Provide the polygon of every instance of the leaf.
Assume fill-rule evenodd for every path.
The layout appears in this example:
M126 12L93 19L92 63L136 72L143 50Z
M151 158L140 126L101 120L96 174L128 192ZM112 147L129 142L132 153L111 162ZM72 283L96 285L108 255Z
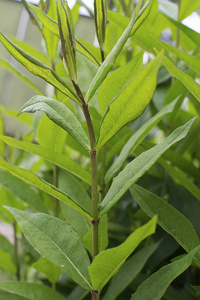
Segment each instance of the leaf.
M122 50L126 42L130 35L132 29L135 22L135 11L129 24L120 38L110 53L106 58L99 69L98 70L91 84L85 97L85 102L89 102L92 97L97 89L101 84L111 69L114 64L116 59Z
M43 24L46 28L47 28L58 37L60 38L58 26L58 23L47 15L40 9L37 6L29 4L29 5L34 11L38 18ZM99 66L100 66L100 63L98 61L90 51L77 39L76 40L76 50L80 53L87 57L89 59L94 63Z
M103 300L112 300L117 299L117 296L122 293L122 292L134 279L140 272L146 263L149 258L157 248L159 244L157 243L158 244L154 244L145 247L140 250L125 262L123 266L121 267L119 271L112 279L107 290L105 296L104 294Z
M194 121L194 118L184 125L180 127L175 130L162 142L149 150L144 152L136 158L125 167L122 172L120 172L118 176L114 178L113 182L109 190L101 204L99 214L101 216L109 210L120 198L126 191L132 185L149 169L164 152L174 144L186 136Z
M200 245L199 239L195 231L193 226L189 220L181 213L163 199L152 193L135 184L130 189L132 195L134 199L149 217L153 217L156 213L158 217L158 224L168 233L173 236L180 245L188 252Z
M0 66L5 69L11 72L17 76L17 77L23 81L28 85L34 90L38 93L42 95L45 95L35 84L22 73L10 62L2 58L0 58Z
M6 208L12 213L22 230L24 235L34 248L40 255L52 263L58 266L62 271L67 273L72 279L84 288L88 290L92 290L88 270L90 263L89 258L77 233L68 225L64 221L46 214L38 213L30 213L22 211L9 207Z
M89 271L91 278L93 289L100 291L111 278L119 269L125 262L125 261L138 245L142 241L147 237L155 232L155 229L157 217L154 217L153 219L143 226L135 230L126 240L126 241L116 248L108 249L98 254L93 261L90 267L89 266Z
M4 270L8 271L14 274L16 274L16 267L9 253L5 252L4 250L0 249L0 268Z
M162 47L163 47L168 51L179 58L181 60L182 60L190 67L196 72L199 74L200 74L200 59L187 53L182 51L175 47L170 44L166 43L162 41L160 41L154 38L156 41L160 43Z
M49 83L66 95L75 101L79 103L80 103L80 101L70 86L61 78L48 66L43 63L30 55L24 51L7 38L1 33L0 34L0 40L13 57L17 59L22 65L28 69L28 71L42 78Z
M73 113L62 103L50 98L42 96L34 96L34 97L24 104L22 108L20 109L19 114L23 113L24 112L29 112L33 113L36 111L44 111L51 120L66 131L81 145L87 150L90 150L90 141L82 127L79 121Z
M31 185L36 187L57 199L61 201L62 201L75 209L81 213L87 218L92 221L92 217L83 207L82 209L78 202L77 204L70 199L61 191L59 189L40 178L35 174L28 170L19 168L20 167L13 166L5 161L1 159L0 160L0 168L7 170L7 171Z
M59 280L58 279L62 272L61 271L56 265L51 263L42 257L40 257L38 261L31 266L36 269L36 270L45 274L48 279L51 283L55 283Z
M166 290L173 280L186 270L191 264L194 256L199 251L200 247L200 246L198 246L182 258L172 263L165 266L160 269L141 284L134 294L132 295L131 300L152 299L156 300L160 300L166 291Z
M94 3L94 10L95 22L97 38L101 49L102 51L105 39L105 35L107 19L107 5L106 0L95 0Z
M181 0L179 15L179 20L183 20L184 19L188 16L200 6L200 0L192 1L193 2L186 0Z
M200 85L195 82L191 77L180 70L166 57L164 56L162 61L165 66L170 74L174 77L181 81L192 94L198 101L200 101L200 97L199 92Z
M163 107L160 111L143 125L137 130L137 131L125 144L120 154L111 166L109 170L108 170L106 174L105 179L106 182L110 180L115 173L118 172L127 158L130 152L134 150L141 142L156 124L160 121L163 116L173 111L174 108L177 102L177 99L168 105Z
M101 115L103 115L105 112L109 104L120 92L125 85L139 72L142 66L143 55L144 51L142 51L137 55L128 63L124 66L123 66L112 72L108 75L100 87L98 94L98 97Z
M162 56L162 51L154 61L153 61L146 67L128 82L127 84L115 98L111 101L105 114L103 117L100 129L99 137L96 145L96 149L99 149L119 131L123 126L139 117L142 113L152 98L156 87L157 79L157 73L161 62Z
M24 282L10 281L12 282L1 281L0 284L0 296L1 300L42 300L46 299L51 300L64 300L65 298L55 291L43 284Z
M5 106L1 105L0 106L0 112L5 115L16 119L26 125L30 127L33 125L33 117L29 115L22 115L18 118L17 119L18 113L18 111L17 110L9 109Z
M46 210L42 204L39 195L27 184L20 179L7 172L0 170L0 184L12 192L15 196L19 198L29 205L34 209L37 211L46 212Z
M33 144L27 142L19 141L13 138L5 136L0 136L1 141L2 140L8 145L33 153L42 157L60 167L66 170L77 177L91 185L91 175L85 170L77 163L65 155L61 154L50 149L45 147Z

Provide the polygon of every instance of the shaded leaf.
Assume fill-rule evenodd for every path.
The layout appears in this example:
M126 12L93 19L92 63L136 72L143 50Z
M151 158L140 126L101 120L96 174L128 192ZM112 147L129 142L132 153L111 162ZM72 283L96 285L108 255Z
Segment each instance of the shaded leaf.
M31 266L36 269L36 270L45 274L48 279L51 283L55 283L57 282L59 277L62 272L56 265L48 261L42 257L40 257L38 261Z
M156 300L160 300L173 280L186 270L190 265L195 255L199 250L200 246L198 246L182 258L172 263L165 266L160 269L141 284L134 294L132 295L131 300L152 299Z

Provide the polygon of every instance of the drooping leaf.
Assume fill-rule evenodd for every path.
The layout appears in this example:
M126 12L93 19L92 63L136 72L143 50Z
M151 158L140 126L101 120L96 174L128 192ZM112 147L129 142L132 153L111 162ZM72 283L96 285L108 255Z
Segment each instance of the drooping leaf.
M163 116L173 111L174 107L177 103L177 99L172 102L172 103L168 105L163 107L156 115L149 120L142 126L138 129L136 133L132 136L124 146L120 154L111 166L109 170L107 172L105 178L106 183L122 166L131 151L139 145L139 144L145 137L156 124L160 121Z
M8 145L33 153L42 157L60 167L64 169L77 177L91 185L91 174L85 170L77 163L65 155L59 153L51 150L39 145L33 144L27 142L19 141L13 138L5 136L0 136L1 141L2 140Z
M100 291L111 278L119 269L125 262L128 257L134 250L138 245L144 239L155 232L155 229L157 217L154 217L153 219L143 226L139 228L130 235L126 240L126 241L116 248L108 249L98 254L93 261L89 268L89 272L91 277L92 285L95 290Z
M5 69L11 72L17 76L17 77L23 81L28 85L34 90L38 93L42 95L45 95L35 84L22 73L10 62L2 58L0 58L0 66Z
M34 248L35 250L39 252L41 256L58 266L62 271L67 273L73 280L86 289L91 290L90 278L89 277L88 268L90 264L89 258L77 233L68 225L63 221L57 218L41 213L30 213L11 208L6 208L12 213L22 230L24 235Z
M137 55L127 64L110 73L106 78L100 87L98 94L98 97L101 115L105 113L106 109L111 101L112 100L117 96L125 85L139 72L142 66L143 55L143 51L142 51Z
M39 195L27 184L23 181L9 173L2 170L0 170L0 184L2 185L9 190L17 197L18 197L26 203L32 208L37 211L46 212L46 210L42 204Z
M145 247L140 250L134 255L126 261L117 274L113 277L107 290L105 296L104 294L103 300L112 300L117 299L117 297L134 279L137 276L144 266L149 258L157 248L159 244L153 244Z
M184 125L180 127L175 130L162 142L149 150L144 152L131 162L124 168L122 172L120 172L118 176L114 178L113 182L108 192L105 197L100 206L100 215L102 215L108 211L120 198L124 194L128 188L132 185L151 167L162 154L175 143L177 142L186 136L193 123L194 119L192 119Z
M123 126L132 121L140 116L152 98L156 87L157 79L157 74L162 58L162 51L154 61L153 61L146 67L128 82L128 83L110 103L106 112L103 117L100 129L99 137L97 143L96 148L99 149L120 130Z
M64 193L54 186L48 183L29 170L23 169L20 168L12 165L1 159L0 160L0 168L4 169L8 171L15 176L21 179L31 185L36 187L59 200L62 201L75 209L81 213L87 218L92 221L92 216L83 208L80 207L78 203L76 203L67 197Z
M9 52L24 66L32 73L42 78L49 83L66 95L68 96L75 101L79 103L80 103L80 101L70 86L61 78L48 66L43 63L30 55L24 51L7 38L1 33L0 34L0 40Z
M152 193L135 184L130 189L132 195L134 199L145 212L149 217L151 217L156 214L158 215L158 224L168 233L173 236L180 245L188 252L195 248L195 247L199 246L200 242L196 232L195 231L193 226L189 220L182 214L172 206L163 199Z
M157 272L153 274L146 280L142 283L133 295L132 294L131 300L152 299L156 300L160 300L173 280L186 270L190 265L195 255L199 250L200 246L198 246L182 258L161 268Z
M12 282L1 281L0 284L0 296L1 300L42 300L46 299L51 300L64 300L65 298L55 291L46 286L47 285L41 284L28 282L24 282L10 281Z
M42 96L34 96L34 97L24 104L22 108L20 109L19 114L26 112L44 111L51 120L66 131L81 145L87 150L91 149L90 148L90 141L82 127L79 121L73 113L62 103L50 98Z

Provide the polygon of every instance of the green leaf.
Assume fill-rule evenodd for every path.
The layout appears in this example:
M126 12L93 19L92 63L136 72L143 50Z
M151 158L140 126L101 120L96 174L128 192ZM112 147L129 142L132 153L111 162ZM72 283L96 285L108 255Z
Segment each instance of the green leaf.
M126 241L116 248L108 249L98 254L93 261L90 267L89 266L89 271L91 278L93 289L100 291L111 278L114 274L118 272L119 268L123 265L130 254L131 254L141 241L142 241L147 237L155 232L156 223L157 217L154 217L153 219L143 226L135 230L126 240Z
M106 0L95 0L94 3L94 11L96 30L97 37L101 50L103 50L103 47L105 39L105 35L107 19L107 4Z
M96 149L99 149L121 129L125 125L140 116L152 98L156 87L157 79L157 73L163 56L162 51L152 62L128 82L126 85L112 101L111 101L105 114L103 117L100 129L99 137L97 142Z
M57 14L59 31L61 42L62 51L63 59L64 66L67 66L66 70L71 80L75 82L76 84L77 78L76 56L76 45L74 31L74 27L72 13L68 5L68 3L62 0L57 0Z
M130 152L134 150L142 141L151 130L162 118L165 115L172 112L177 102L177 99L170 104L165 106L153 117L149 120L137 130L137 131L128 141L124 146L120 154L111 166L109 170L108 170L106 174L105 179L106 182L110 180L115 173L120 169L127 158Z
M46 28L47 28L58 37L60 38L58 26L58 23L47 15L40 9L37 6L29 4L34 11L38 18L43 24ZM76 40L76 50L85 56L89 59L94 63L99 66L100 66L100 63L98 61L90 51L77 39Z
M1 281L0 284L0 296L1 300L42 300L46 299L51 300L66 300L66 298L65 298L55 291L43 284L24 282L10 281L12 282Z
M100 206L100 216L107 212L120 198L126 191L132 185L149 169L164 152L174 144L186 136L194 121L194 118L184 125L178 128L171 133L164 141L147 151L146 151L129 163L118 176L114 178L113 182L109 190Z
M140 272L146 263L149 258L157 248L159 244L152 244L152 245L144 247L129 259L126 261L117 274L113 277L107 290L105 296L104 294L103 300L112 300L117 299L117 297L134 279Z
M200 97L199 92L200 85L195 82L191 77L180 70L166 57L164 56L162 61L165 66L170 74L182 82L186 87L193 95L198 101L200 101Z
M17 77L23 81L28 85L34 90L38 93L42 95L45 95L35 84L22 73L10 62L2 58L0 58L0 66L5 69L11 72L17 76Z
M18 119L18 111L16 110L10 109L5 106L1 105L0 106L0 112L4 115L14 118L26 125L30 127L33 125L33 117L29 115L21 115Z
M27 184L20 179L7 172L0 170L0 184L12 192L15 196L19 198L29 205L34 209L37 211L46 212L46 210L42 204L39 195Z
M28 71L42 78L49 83L66 95L75 101L79 103L80 103L80 101L70 86L61 78L48 66L43 63L30 55L24 51L7 38L1 33L0 34L0 40L6 48L22 65L28 69Z
M156 213L158 216L158 224L168 233L173 236L180 245L188 252L195 248L200 244L199 239L195 231L193 226L189 220L182 214L172 206L166 202L167 201L150 192L135 184L130 189L132 195L134 199L149 217L153 217Z
M62 103L50 98L42 96L34 96L34 97L24 104L22 108L20 109L19 114L26 112L44 111L51 120L66 131L81 145L87 150L91 149L90 148L90 141L82 127L79 121L73 113Z
M200 6L200 0L192 1L193 2L186 0L181 0L180 4L179 19L179 20L183 20L184 19L188 16Z
M196 72L199 74L200 74L200 59L187 53L182 51L175 47L170 44L157 40L156 41L160 43L162 47L163 47L168 51L179 58L179 59L183 61Z
M130 35L132 29L135 22L135 12L129 24L124 32L110 53L106 58L99 69L98 70L91 84L85 97L85 102L89 102L92 97L97 89L101 84L111 69L114 64L116 59L122 50L126 42Z
M4 270L8 271L14 274L16 273L16 267L9 253L5 252L4 250L0 249L0 268Z
M144 51L142 51L137 55L128 63L124 66L123 66L112 72L108 75L100 87L98 94L98 97L101 115L103 115L105 112L109 104L120 92L125 85L139 72L142 66L143 55Z
M43 257L52 263L58 266L62 271L67 273L72 279L84 288L88 290L92 290L88 270L90 263L89 258L77 233L68 225L64 221L46 214L38 213L30 213L22 211L9 207L8 210L12 213L22 230L24 235L34 248Z
M36 270L45 274L48 279L51 283L55 283L59 280L58 279L62 272L61 271L59 267L54 264L48 261L42 257L40 257L38 261L31 266L36 269Z
M63 202L72 207L81 213L87 218L92 221L92 216L83 208L78 204L80 203L76 203L70 199L61 191L59 189L40 178L35 174L28 170L19 168L20 167L13 166L1 159L0 160L0 168L4 169L8 171L15 176L21 179L31 185L36 187L57 199Z
M17 141L16 139L9 137L4 136L0 136L1 141L2 140L8 145L33 153L42 157L54 164L66 170L77 177L89 184L91 185L91 174L89 173L85 170L77 163L71 159L67 157L67 156L54 151L48 148L34 144L28 143L29 142Z
M198 246L182 258L172 263L165 266L160 269L141 284L134 294L132 295L131 300L152 299L156 300L160 300L173 280L186 270L191 264L194 257L197 252L200 248L200 246Z
M191 29L182 23L175 20L165 15L165 16L170 22L181 30L189 39L199 47L200 47L200 34L194 30Z

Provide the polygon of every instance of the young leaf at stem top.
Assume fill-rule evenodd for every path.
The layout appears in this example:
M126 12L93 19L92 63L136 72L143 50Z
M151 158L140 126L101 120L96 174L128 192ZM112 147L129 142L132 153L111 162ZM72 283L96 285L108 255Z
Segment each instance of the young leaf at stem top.
M74 33L74 26L73 22L72 13L67 3L62 0L58 0L57 3L57 9L58 23L62 49L63 61L65 68L71 80L75 82L76 84L77 78L76 57L76 45Z
M105 0L95 0L94 3L95 22L96 28L97 37L101 50L102 51L103 51L105 38L105 34L107 17L107 1Z

